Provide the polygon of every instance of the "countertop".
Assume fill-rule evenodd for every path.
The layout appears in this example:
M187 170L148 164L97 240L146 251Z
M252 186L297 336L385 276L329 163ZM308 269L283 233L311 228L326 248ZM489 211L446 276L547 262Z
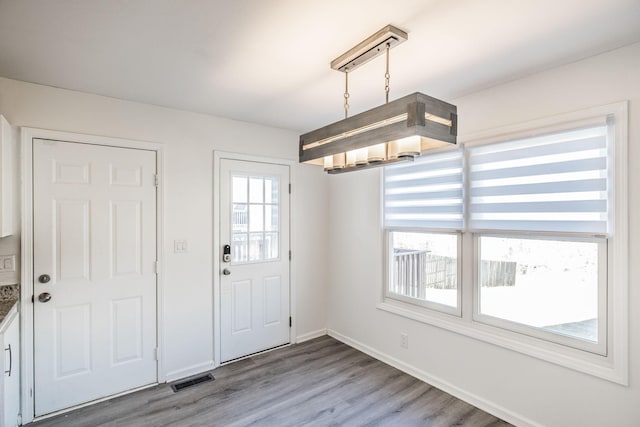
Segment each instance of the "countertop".
M0 286L0 325L4 319L18 301L19 299L19 285L6 285L4 286Z

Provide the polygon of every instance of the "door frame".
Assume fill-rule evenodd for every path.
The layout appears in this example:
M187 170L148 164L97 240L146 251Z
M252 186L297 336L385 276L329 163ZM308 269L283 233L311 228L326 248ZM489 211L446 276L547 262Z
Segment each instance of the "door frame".
M221 366L221 316L220 273L221 269L220 262L222 241L220 237L220 189L219 174L221 167L221 160L232 160L281 165L289 167L289 182L293 188L289 196L289 248L292 254L289 264L289 309L290 315L293 320L289 332L289 344L295 344L297 335L296 330L296 298L295 251L294 242L295 218L294 214L295 206L295 166L298 163L291 160L250 155L214 150L214 159L212 179L213 191L213 204L212 208L213 214L213 267L212 271L213 285L214 358L214 368Z
M34 420L35 413L34 384L34 311L31 299L34 292L33 281L33 236L33 139L46 139L112 147L148 150L156 152L156 173L159 178L156 196L156 255L158 263L158 271L156 277L156 320L157 362L156 383L164 382L166 378L164 366L164 314L163 310L164 282L164 184L164 145L160 143L139 141L117 138L25 127L20 127L21 160L21 218L22 222L21 237L21 300L20 304L21 362L21 422L26 424ZM67 411L63 410L56 413Z

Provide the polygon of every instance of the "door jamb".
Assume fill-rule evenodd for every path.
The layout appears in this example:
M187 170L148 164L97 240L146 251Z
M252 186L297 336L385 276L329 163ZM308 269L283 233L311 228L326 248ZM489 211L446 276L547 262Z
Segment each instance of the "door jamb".
M159 264L156 277L156 303L157 383L166 381L164 361L164 313L163 309L164 289L164 172L164 145L160 143L140 141L26 127L20 127L21 162L21 218L22 222L21 239L21 255L20 322L21 344L20 350L21 368L21 415L23 425L33 421L35 414L35 400L33 395L34 383L33 304L31 300L33 293L33 150L33 139L48 139L69 142L154 151L156 155L156 173L159 179L156 195L156 258Z
M213 342L214 368L221 366L221 351L220 347L221 341L220 290L220 259L221 255L220 222L219 208L220 202L219 176L221 159L235 160L282 165L289 167L289 182L293 189L289 195L289 248L293 255L289 265L289 311L293 321L289 331L289 340L291 344L295 343L297 335L296 330L296 271L294 239L295 221L294 211L295 207L295 166L297 162L286 159L256 156L237 153L214 150L213 179L213 204L212 208L213 214L213 268L212 272L213 284L213 310L214 338Z

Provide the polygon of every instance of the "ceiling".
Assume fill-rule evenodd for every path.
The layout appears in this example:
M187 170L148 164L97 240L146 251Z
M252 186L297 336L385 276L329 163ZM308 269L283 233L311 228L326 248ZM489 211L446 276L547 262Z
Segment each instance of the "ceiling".
M302 131L310 130L343 118L344 75L329 68L330 61L389 23L409 32L409 40L391 51L391 99L417 91L448 100L522 76L640 41L640 1L636 0L350 0L90 0L0 0L0 76L107 96ZM384 57L380 57L350 74L350 113L361 112L384 102Z

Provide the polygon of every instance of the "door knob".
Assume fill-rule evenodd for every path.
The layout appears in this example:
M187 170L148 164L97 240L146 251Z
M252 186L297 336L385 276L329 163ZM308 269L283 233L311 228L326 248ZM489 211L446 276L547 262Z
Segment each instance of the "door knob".
M43 274L39 276L38 281L41 283L47 283L51 280L50 276L46 274Z
M45 303L51 300L52 297L50 293L45 292L40 294L39 293L38 299L40 302Z
M223 275L230 275L231 273L229 269L225 268L223 271Z

